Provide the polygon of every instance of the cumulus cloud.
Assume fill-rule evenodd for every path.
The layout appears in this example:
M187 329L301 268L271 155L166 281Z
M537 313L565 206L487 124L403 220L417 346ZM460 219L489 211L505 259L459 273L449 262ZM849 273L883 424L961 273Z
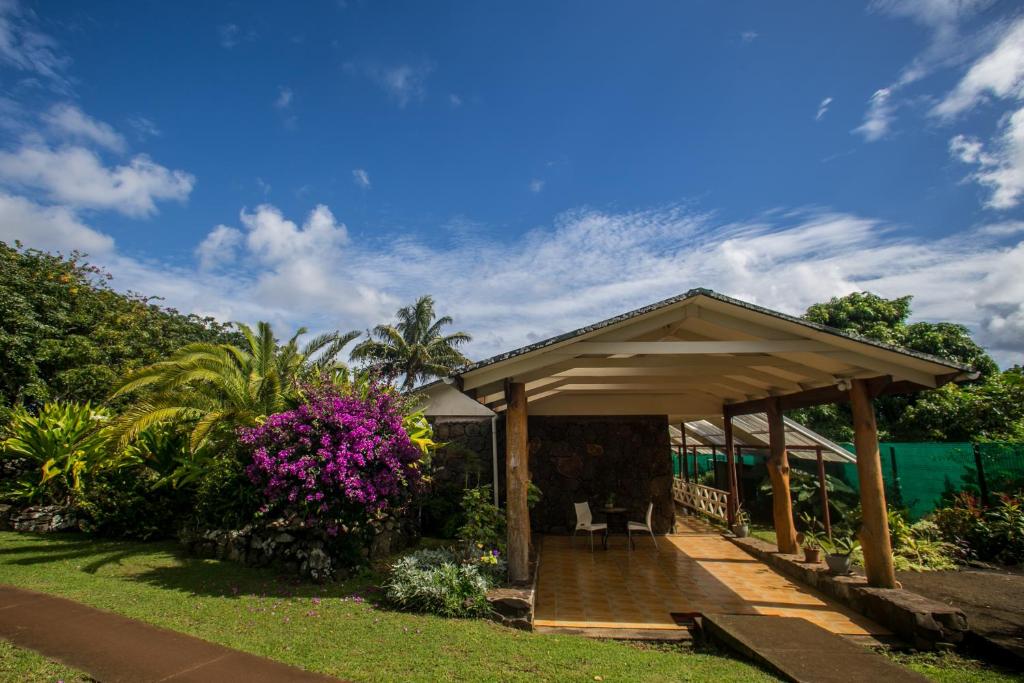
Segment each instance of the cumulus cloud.
M371 182L367 172L363 169L354 169L352 172L353 178L353 182L362 189L371 189Z
M957 135L950 141L950 151L953 156L964 163L976 166L977 170L968 177L989 190L989 195L984 205L990 208L1003 210L1017 207L1024 196L1024 106L1006 117L1000 125L1000 129L992 144L987 146L976 137Z
M157 213L156 201L169 200L183 201L188 197L195 183L194 176L180 170L171 170L155 162L145 155L137 155L125 164L112 167L106 167L97 154L87 148L74 146L55 149L43 144L27 144L14 151L0 151L0 182L17 187L40 192L49 199L72 207L114 210L129 216L148 216Z
M976 227L947 238L922 242L877 219L845 213L818 211L776 212L751 220L729 224L679 206L629 212L578 210L559 215L552 224L506 240L480 237L480 230L452 233L448 244L426 243L414 236L400 234L354 240L326 206L317 206L301 223L289 219L272 204L241 212L238 227L218 225L197 248L197 267L166 266L113 255L104 262L115 272L119 286L166 297L169 305L230 320L270 320L285 327L364 328L390 318L396 308L424 293L434 293L442 309L454 315L459 326L475 335L471 355L483 357L700 286L797 315L812 303L865 288L889 297L914 293L916 318L959 321L970 326L1003 363L1024 360L1024 279L1024 245L1010 223Z
M50 250L64 250L77 249L96 256L102 256L112 253L114 249L114 241L111 237L93 229L81 222L74 212L65 207L48 207L37 204L25 198L0 192L0 240L11 244L17 239L31 247Z
M290 88L280 87L279 90L278 95L274 102L274 106L279 109L287 109L292 103L294 93Z
M55 105L43 115L43 119L53 132L60 136L69 138L74 140L92 143L116 152L123 152L126 145L124 137L116 131L110 125L89 116L76 106L64 103Z

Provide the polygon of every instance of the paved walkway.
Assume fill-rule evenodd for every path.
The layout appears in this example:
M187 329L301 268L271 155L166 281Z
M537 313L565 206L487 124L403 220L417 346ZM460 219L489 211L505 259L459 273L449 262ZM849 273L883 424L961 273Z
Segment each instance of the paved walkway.
M549 536L543 537L534 624L539 627L644 630L681 630L673 613L682 617L709 614L747 614L800 617L835 634L858 636L884 636L890 633L875 623L815 592L792 582L721 537L720 532L691 516L677 521L678 534L658 538L658 552L649 537L637 539L636 551L629 551L624 537L613 536L608 551L598 549L591 553L587 537L577 538L574 545L569 537Z
M203 640L96 609L66 599L0 585L0 637L22 647L28 648L86 673L104 683L165 681L177 683L197 681L264 683L291 681L305 683L332 681L336 679L290 667L275 661L223 647Z

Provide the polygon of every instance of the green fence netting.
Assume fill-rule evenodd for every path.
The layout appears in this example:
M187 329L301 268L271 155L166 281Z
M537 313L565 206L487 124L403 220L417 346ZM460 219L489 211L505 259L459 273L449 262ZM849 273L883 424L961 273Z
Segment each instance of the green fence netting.
M888 502L907 510L911 519L916 520L927 515L950 500L954 494L965 491L980 496L985 488L992 499L1000 493L1016 494L1024 489L1024 443L997 442L989 443L930 443L882 442L879 447ZM758 491L758 481L767 474L764 468L765 450L737 458L744 497L752 501L762 496ZM697 480L713 486L716 470L719 486L726 487L725 454L698 453L696 460ZM840 478L856 490L859 482L855 463L828 463L826 468L829 475ZM793 468L817 475L815 460L790 457L790 463ZM673 451L673 465L676 476L681 476L679 453ZM693 477L694 459L692 455L688 458L688 473ZM843 447L854 453L854 445L846 443Z

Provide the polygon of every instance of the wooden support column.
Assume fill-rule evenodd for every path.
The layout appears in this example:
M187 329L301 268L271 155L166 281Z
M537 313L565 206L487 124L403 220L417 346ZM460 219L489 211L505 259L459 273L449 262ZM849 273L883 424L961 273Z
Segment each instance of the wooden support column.
M684 481L689 481L688 464L688 460L686 450L687 448L685 426L685 422L680 422L681 444L680 450L681 462L681 468Z
M870 586L884 588L894 588L898 586L895 576L879 447L876 423L869 386L864 380L854 379L849 393L852 412L862 515L862 524L860 536L863 552L866 577Z
M527 404L525 384L512 382L507 385L506 432L507 443L506 452L506 505L508 569L510 582L516 583L529 581L530 522L527 501L527 494L529 475L529 449L527 425Z
M782 412L778 398L767 398L767 417L769 432L770 453L767 463L767 467L772 487L773 518L779 553L796 554L798 550L797 536L793 517L790 487L790 470L785 442L785 428Z
M727 517L730 527L736 523L736 516L738 504L738 489L735 465L734 450L734 439L731 418L726 415L723 420L724 441L724 445L726 452L726 464L728 480L728 490L729 494L727 510Z
M827 482L821 445L816 448L816 455L820 497L822 507L823 525L828 538L832 538Z

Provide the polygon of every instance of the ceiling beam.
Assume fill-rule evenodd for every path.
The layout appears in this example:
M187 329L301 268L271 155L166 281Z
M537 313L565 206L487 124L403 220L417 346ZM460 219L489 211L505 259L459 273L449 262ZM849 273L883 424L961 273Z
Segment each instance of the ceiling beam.
M833 350L836 348L818 341L802 339L789 340L706 341L661 341L639 342L577 342L568 348L576 354L636 354L659 355L779 353L790 352L819 352Z

